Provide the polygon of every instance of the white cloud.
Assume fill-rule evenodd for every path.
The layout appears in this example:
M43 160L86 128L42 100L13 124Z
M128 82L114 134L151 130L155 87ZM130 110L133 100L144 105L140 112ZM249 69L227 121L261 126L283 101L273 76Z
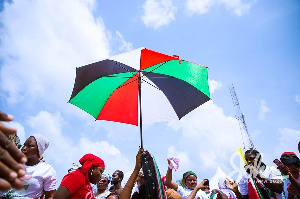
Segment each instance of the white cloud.
M186 4L187 14L190 15L194 14L195 13L200 14L204 14L208 12L209 12L210 7L215 3L215 0L187 0Z
M296 95L295 97L295 101L298 103L300 103L300 95Z
M281 128L283 129L279 129L278 144L274 145L274 153L280 156L283 152L290 151L297 153L298 149L298 145L300 136L300 131L298 130L287 128Z
M186 3L186 7L187 13L188 15L197 14L203 14L208 13L213 6L223 5L225 6L227 10L232 11L235 15L240 16L241 16L247 12L251 7L251 4L249 3L245 3L241 0L187 0Z
M219 89L222 88L223 84L222 86L222 83L215 80L209 80L209 88L210 94L214 94L212 93L216 92L214 91Z
M62 103L61 108L63 108L71 93L75 76L75 68L101 58L109 55L109 45L104 25L100 18L94 18L91 12L92 1L67 0L59 1L43 1L34 3L30 1L25 0L15 2L10 4L6 4L5 10L1 12L1 22L3 26L1 34L1 57L4 61L0 72L1 78L1 88L7 95L7 102L13 104L21 102L26 98L31 98L31 102L23 105L29 106L42 98L45 102L58 104Z
M173 5L171 0L148 0L144 3L143 7L144 11L144 15L142 16L142 20L146 26L155 29L157 29L163 26L167 25L173 20L175 20L175 14L177 10L177 8Z
M241 16L248 11L251 7L252 6L248 3L243 3L243 1L241 0L220 0L220 3L224 4L225 6L228 10L232 10L235 15L240 16Z
M271 110L269 107L268 108L265 100L261 100L260 103L260 108L258 116L258 120L263 121L265 119L266 113L271 112Z
M193 111L183 118L182 118L180 123L173 121L169 123L169 127L176 130L182 132L179 143L176 143L177 147L176 152L171 153L169 148L169 154L179 154L179 152L186 154L182 157L190 157L185 159L190 162L188 168L197 167L198 171L205 168L209 168L212 170L216 169L218 164L222 168L227 168L225 165L229 163L230 155L242 146L242 141L238 122L235 118L226 116L221 108L214 104L212 100L211 100ZM181 173L186 171L181 170Z
M108 35L110 43L110 50L112 55L115 55L133 50L133 46L132 43L126 41L121 32L117 31L116 30L115 35L108 32Z

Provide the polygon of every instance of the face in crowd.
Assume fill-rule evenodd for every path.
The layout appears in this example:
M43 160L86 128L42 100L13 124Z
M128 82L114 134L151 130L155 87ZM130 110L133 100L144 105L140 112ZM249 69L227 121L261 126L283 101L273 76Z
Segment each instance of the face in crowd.
M39 158L39 154L38 150L37 143L34 137L32 137L32 136L28 138L25 142L22 148L21 147L21 151L25 154L28 159L37 158Z
M245 153L245 158L247 162L247 166L248 165L254 166L258 168L262 166L263 166L261 155L257 150L247 150Z
M194 175L190 175L186 178L185 182L185 186L186 184L187 188L193 190L197 185L197 177Z
M111 184L116 184L122 181L123 177L123 173L120 173L122 172L118 170L116 171L112 174L112 177Z
M106 178L103 176L101 176L101 179L97 182L97 186L98 190L105 190L108 186L109 182L108 182L107 178Z
M90 174L89 179L90 183L95 184L97 184L101 178L103 171L104 173L105 168L103 167L92 167L91 170L91 176Z

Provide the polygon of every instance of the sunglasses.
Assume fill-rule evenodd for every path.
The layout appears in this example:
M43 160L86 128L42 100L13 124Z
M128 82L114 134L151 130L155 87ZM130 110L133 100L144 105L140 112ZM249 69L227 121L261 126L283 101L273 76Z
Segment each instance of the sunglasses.
M103 179L102 179L98 181L104 183L109 182L107 180Z

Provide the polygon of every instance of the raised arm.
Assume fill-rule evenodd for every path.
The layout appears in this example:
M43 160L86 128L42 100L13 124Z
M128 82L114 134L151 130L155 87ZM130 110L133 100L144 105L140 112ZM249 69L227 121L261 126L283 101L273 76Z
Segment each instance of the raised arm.
M139 172L142 167L141 161L141 157L143 150L144 149L140 149L138 152L138 154L136 156L136 164L134 169L131 175L122 191L120 197L120 199L130 199L132 190L135 182L137 178Z
M168 160L168 168L166 176L166 185L170 188L175 190L176 192L178 188L178 185L174 182L172 180L172 169L170 167L170 161L168 158L167 162Z
M288 167L284 165L279 165L277 168L279 171L285 175L288 175L288 177L295 191L299 194L300 194L300 184L296 179L291 173Z

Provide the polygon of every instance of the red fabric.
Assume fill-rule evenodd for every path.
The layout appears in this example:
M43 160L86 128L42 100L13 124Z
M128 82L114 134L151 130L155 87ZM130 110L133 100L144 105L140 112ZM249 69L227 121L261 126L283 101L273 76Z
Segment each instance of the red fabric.
M255 187L253 187L252 182L251 184L250 180L248 180L248 193L249 199L260 199L259 195Z
M138 75L136 75L131 78L130 78L125 82L117 89L114 91L107 101L99 114L97 118L97 120L103 120L119 122L129 124L136 125L137 127L138 123L138 81L137 79Z
M85 154L79 161L82 166L81 171L83 173L88 177L88 173L89 169L93 166L100 167L105 167L104 161L100 158L99 157L92 154Z
M160 53L147 49L143 49L141 52L141 57L140 70L142 70L146 68L150 67L159 63L171 60L176 60L180 59L172 56L171 56Z
M287 155L288 154L298 156L293 152L286 152L282 153L281 158L283 155Z
M88 180L82 172L78 169L72 172L71 172L64 176L60 185L63 186L64 186L70 191L71 195L70 199L93 199L95 198L93 192L93 190Z

